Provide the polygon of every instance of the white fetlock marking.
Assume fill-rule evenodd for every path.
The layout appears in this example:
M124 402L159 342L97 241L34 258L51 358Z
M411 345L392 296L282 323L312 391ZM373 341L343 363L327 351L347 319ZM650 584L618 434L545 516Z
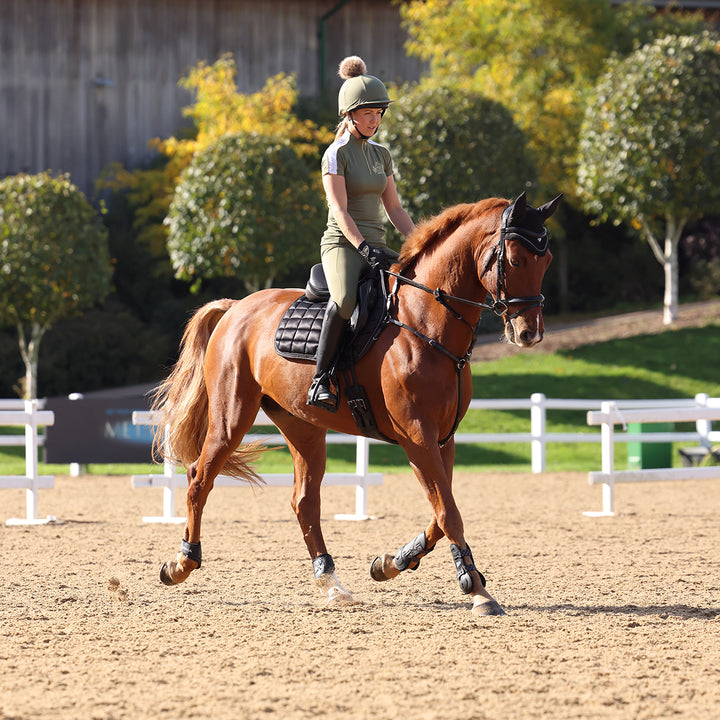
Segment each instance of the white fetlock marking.
M355 600L350 593L341 587L334 587L329 590L327 605L330 606L343 604L341 605L355 604Z
M352 596L340 583L334 571L318 578L316 582L320 590L327 598L327 605L348 604L352 604L355 602Z

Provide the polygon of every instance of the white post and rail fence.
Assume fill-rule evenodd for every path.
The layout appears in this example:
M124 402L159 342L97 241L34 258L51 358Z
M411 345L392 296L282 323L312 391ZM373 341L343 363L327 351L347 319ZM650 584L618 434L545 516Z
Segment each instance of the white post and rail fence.
M589 474L590 484L603 484L603 511L591 515L609 515L613 513L613 488L615 483L643 480L713 478L720 477L720 466L659 469L646 475L639 471L614 471L614 444L618 442L661 443L695 443L698 454L709 454L713 443L720 442L720 432L712 430L712 422L720 419L720 398L709 398L705 393L686 399L608 401L577 399L554 399L537 392L528 399L472 399L470 410L527 410L530 417L529 432L513 433L456 433L455 444L529 443L531 447L531 468L533 473L543 473L546 468L546 448L550 443L601 443L602 472ZM38 435L38 427L54 424L53 413L41 411L42 401L0 400L0 426L25 425L25 435L0 435L0 445L26 445L26 474L22 476L0 476L0 488L23 488L27 490L27 519L7 522L49 522L38 517L38 489L53 488L54 477L38 475L38 450L44 439ZM329 433L326 441L331 444L356 444L356 468L354 473L327 473L324 484L356 486L355 513L336 515L339 519L367 519L367 495L369 486L382 484L383 474L369 472L369 445L381 442L363 437ZM166 463L161 473L132 476L132 486L163 488L163 510L161 515L142 518L148 522L182 522L184 518L174 517L176 490L186 487L186 474ZM587 426L601 425L600 433L589 429L583 432L557 433L547 431L547 413L552 410L568 410L587 411ZM693 431L629 432L615 433L614 426L621 423L695 422ZM269 445L285 444L280 433L247 435L245 441L260 440ZM292 473L263 475L268 485L292 485ZM139 425L155 425L155 420L150 412L135 411L132 422ZM237 479L221 476L215 481L218 486L241 486ZM256 426L273 425L268 417L262 412L256 420Z
M364 437L329 433L326 438L327 444L356 444L356 469L354 473L326 473L323 481L324 485L354 485L356 490L355 505L355 512L348 514L336 514L335 518L341 520L364 520L370 518L367 514L367 494L369 486L382 484L383 474L369 472L369 439ZM185 489L187 485L186 471L177 471L172 464L165 461L162 473L131 476L132 487L151 487L163 489L163 515L142 517L144 522L181 523L185 522L185 516L175 518L175 493L177 489ZM248 434L242 441L247 443L259 441L266 445L286 445L283 436L279 434ZM261 476L268 486L293 486L293 473L268 473ZM155 413L135 411L133 415L133 424L157 426L157 422ZM214 486L239 487L245 485L239 479L228 476L220 475L215 479ZM256 419L255 424L261 426L273 424L269 417L261 410Z
M621 425L624 429L631 423L695 422L700 431L701 444L708 448L711 440L720 440L720 433L711 431L712 421L720 420L720 398L712 398L696 395L697 407L685 408L658 407L639 409L622 409L614 402L603 402L600 411L592 411L587 414L587 425L601 425L601 443L602 471L589 473L590 485L602 484L602 509L598 511L588 511L583 514L594 517L615 515L614 488L616 483L623 483L704 479L720 479L720 465L700 467L688 466L677 468L647 468L619 471L614 468L614 447L617 440L615 425ZM642 435L643 441L649 435Z
M26 518L8 518L6 525L24 525L45 524L56 520L54 516L39 517L39 489L50 489L54 487L54 476L39 475L38 466L38 451L45 438L38 433L38 428L54 424L54 413L42 410L43 400L0 400L0 426L24 426L24 435L0 435L0 446L25 446L25 475L0 475L0 489L26 489Z

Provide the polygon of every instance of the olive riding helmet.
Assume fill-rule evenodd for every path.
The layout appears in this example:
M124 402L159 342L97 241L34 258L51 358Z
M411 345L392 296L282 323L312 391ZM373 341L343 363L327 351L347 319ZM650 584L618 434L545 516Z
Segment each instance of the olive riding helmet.
M360 75L346 79L339 91L338 102L339 115L344 116L356 109L369 107L386 109L391 102L384 84L376 77L369 75Z

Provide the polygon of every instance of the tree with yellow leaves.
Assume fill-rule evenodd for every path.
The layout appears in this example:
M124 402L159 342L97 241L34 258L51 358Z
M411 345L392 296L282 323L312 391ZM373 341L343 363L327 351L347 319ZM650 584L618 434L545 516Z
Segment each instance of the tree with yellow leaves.
M256 133L269 138L289 140L299 155L315 153L320 145L331 141L332 137L309 120L301 120L292 112L297 100L297 90L294 77L281 73L268 79L262 91L247 96L237 92L236 83L237 67L231 55L225 54L211 66L201 62L179 81L180 86L196 93L196 103L184 110L183 114L192 119L197 132L193 139L172 138L153 141L159 151L184 167L192 156L208 147L224 136L239 133Z
M433 80L441 84L467 84L506 107L527 137L546 193L560 189L568 194L575 195L574 166L578 134L583 115L585 94L593 87L606 59L614 52L626 55L637 41L646 41L665 32L669 26L695 26L698 19L654 14L654 9L644 2L611 3L606 0L536 0L532 2L493 0L413 0L401 6L404 23L410 35L407 51L430 63Z
M179 85L195 93L195 103L184 109L183 114L193 120L193 137L176 136L153 140L152 144L166 161L160 165L131 172L118 165L110 166L102 181L102 186L125 191L135 215L134 225L140 242L145 243L156 258L166 254L167 228L162 224L167 215L181 174L196 155L213 145L223 137L245 133L259 135L270 140L288 142L300 157L317 152L317 148L332 141L332 133L320 128L312 122L298 118L293 112L298 96L295 77L281 74L269 78L261 91L248 95L239 93L236 85L237 67L231 55L226 54L211 65L201 62L179 81Z

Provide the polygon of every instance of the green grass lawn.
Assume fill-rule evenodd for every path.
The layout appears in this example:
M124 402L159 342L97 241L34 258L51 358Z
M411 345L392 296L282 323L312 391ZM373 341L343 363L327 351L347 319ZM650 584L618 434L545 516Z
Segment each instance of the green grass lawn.
M543 353L540 348L500 360L473 363L474 397L487 399L504 398L529 398L534 392L544 393L547 397L608 400L666 398L689 398L701 392L720 397L720 324L701 328L669 330L662 333L583 346L569 352ZM530 470L530 448L528 444L503 443L484 445L457 444L455 465L470 470ZM588 471L600 468L600 443L560 443L547 446L547 471ZM530 432L529 411L469 411L458 431L470 433L503 432ZM371 472L407 471L409 465L400 448L383 444L370 446ZM598 432L587 427L585 411L550 410L548 414L547 432ZM355 446L328 445L328 470L336 472L353 469L355 465ZM287 449L268 450L258 467L261 472L290 472L293 468ZM0 474L24 474L24 448L0 448ZM141 474L157 471L156 467L148 465L90 465L85 469L88 474ZM46 465L41 463L41 474L67 474L68 465ZM626 443L617 443L616 448L616 466L621 469L626 461ZM21 428L3 430L2 434L22 432ZM677 464L679 459L675 447L672 455Z
M532 351L501 360L473 365L475 398L525 398L538 391L550 398L569 398L606 400L688 398L702 392L715 396L720 395L720 325L691 328L579 347L572 351L547 354ZM571 443L547 445L547 470L600 470L600 444ZM461 425L461 431L521 431L530 429L528 412L471 411ZM478 465L500 468L510 465L522 470L529 466L530 447L504 444L493 447L467 449L488 459ZM585 411L550 410L548 414L547 432L589 432ZM626 461L627 444L619 442L616 446L616 465L619 469ZM464 449L458 449L458 464L465 464ZM494 461L489 454L496 451L502 454ZM673 458L680 460L674 448ZM692 426L677 427L692 430Z

